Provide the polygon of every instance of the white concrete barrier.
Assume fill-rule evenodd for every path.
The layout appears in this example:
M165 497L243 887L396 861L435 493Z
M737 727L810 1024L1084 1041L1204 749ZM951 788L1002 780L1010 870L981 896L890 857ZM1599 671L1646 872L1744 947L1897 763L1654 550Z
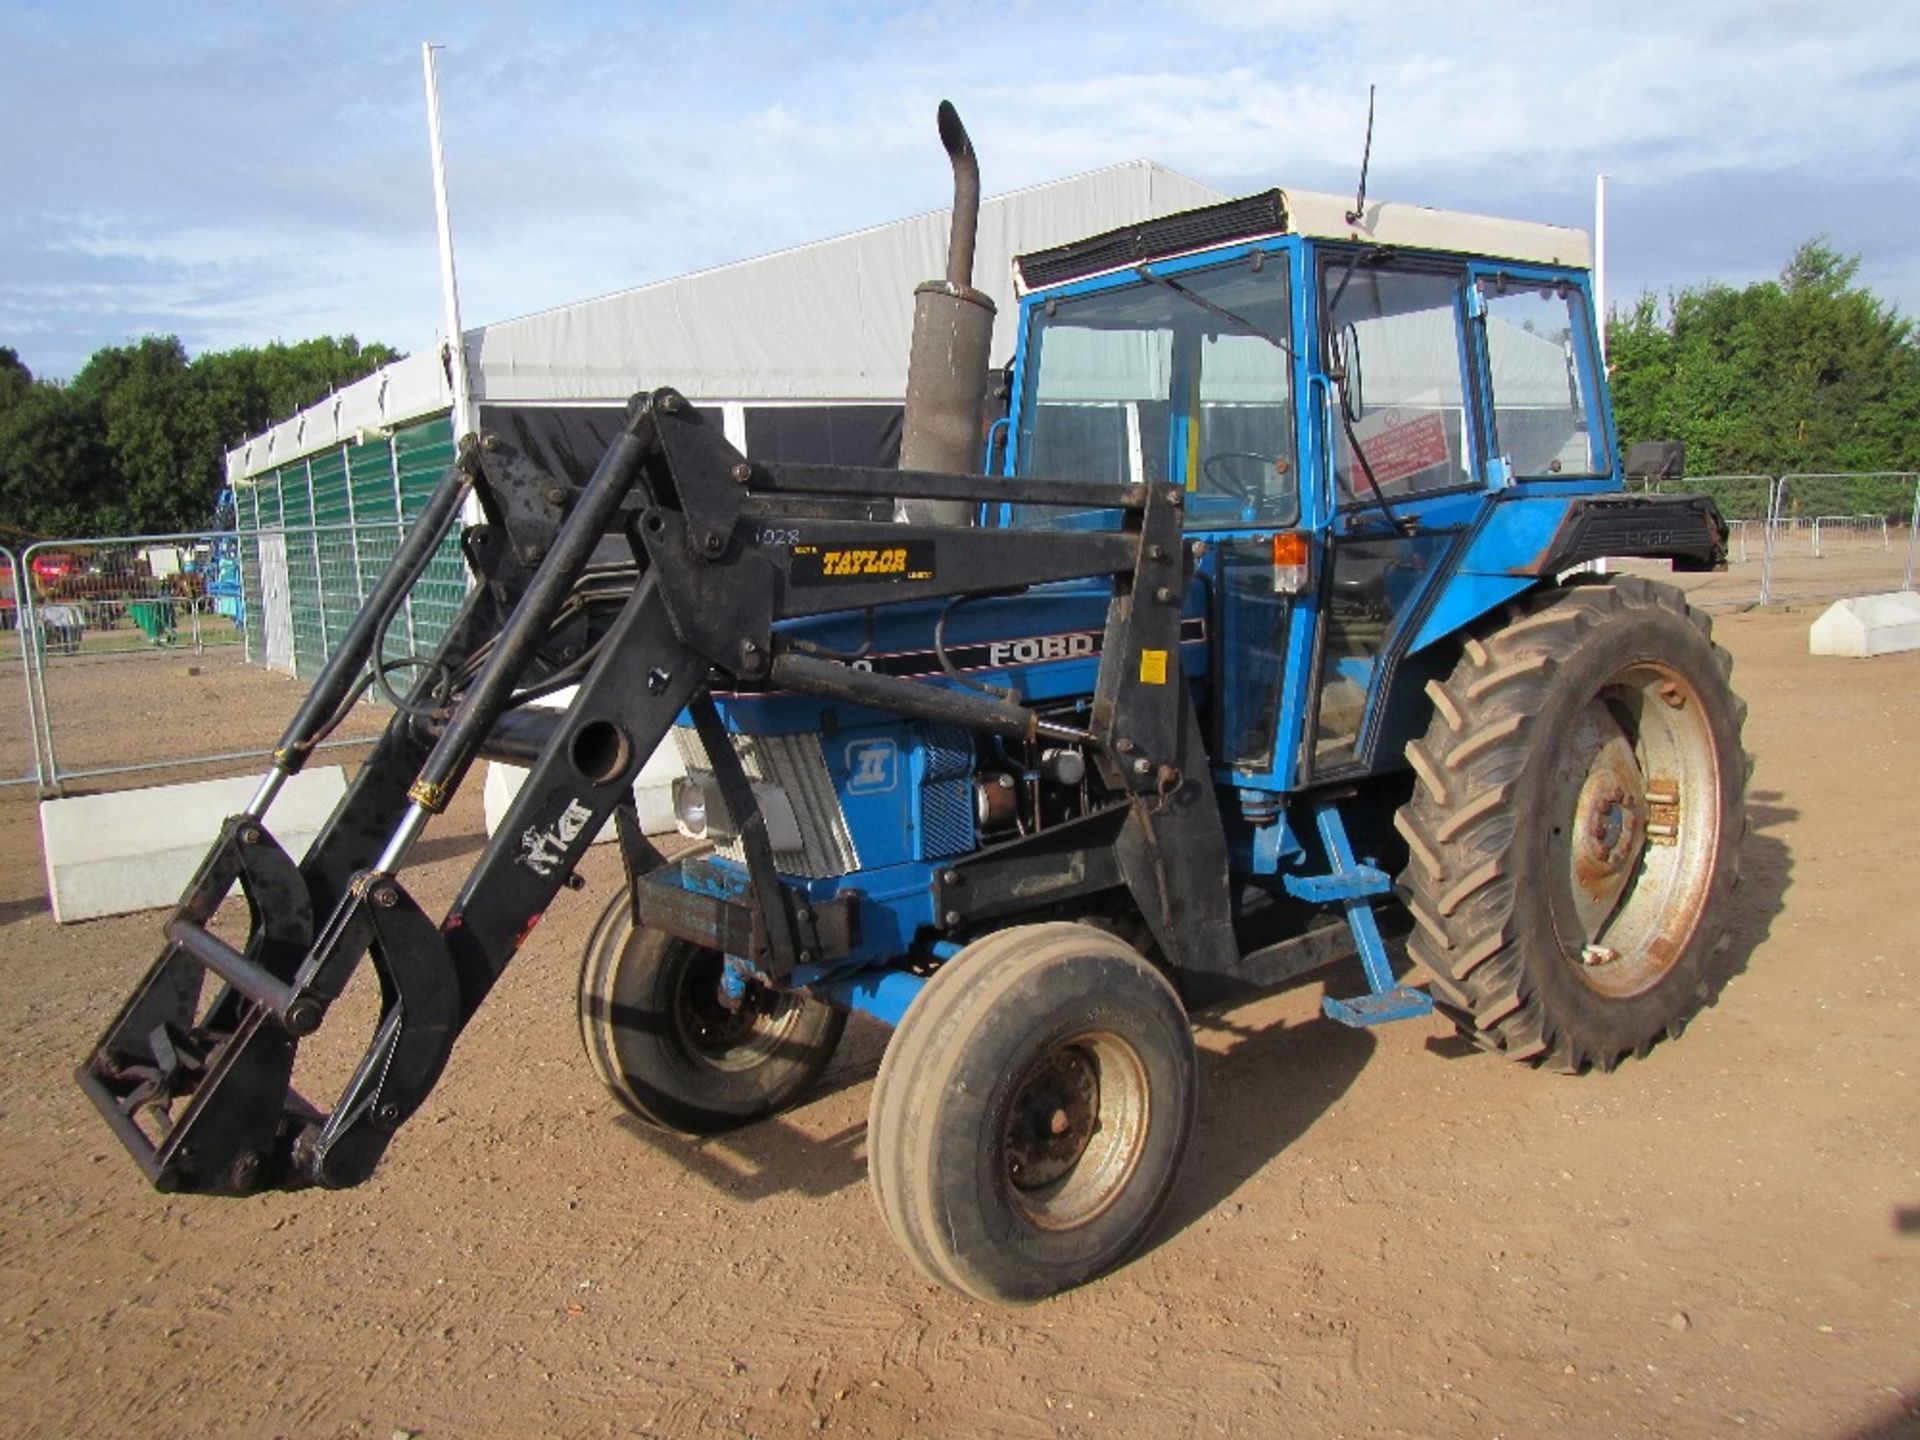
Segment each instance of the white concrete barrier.
M243 810L259 785L258 777L240 777L43 801L39 808L48 888L55 920L61 923L175 905L228 817ZM346 790L343 768L336 765L308 769L285 783L268 814L264 827L296 860L302 856Z
M643 767L635 782L634 792L640 825L649 836L676 833L671 792L672 780L685 774L671 744L663 744ZM487 834L493 835L529 773L525 768L489 761L483 788L483 810ZM615 827L609 822L594 839L595 845L615 839Z
M1830 606L1810 627L1809 648L1812 655L1862 657L1920 649L1920 592L1902 591L1845 599Z
M685 775L675 745L667 741L646 761L635 782L634 791L639 821L644 832L652 836L675 833L671 788L673 780ZM489 761L482 794L485 829L491 837L527 777L526 768ZM564 710L571 702L577 688L573 686L531 703L547 709ZM615 828L611 823L602 828L593 843L603 843L615 839Z

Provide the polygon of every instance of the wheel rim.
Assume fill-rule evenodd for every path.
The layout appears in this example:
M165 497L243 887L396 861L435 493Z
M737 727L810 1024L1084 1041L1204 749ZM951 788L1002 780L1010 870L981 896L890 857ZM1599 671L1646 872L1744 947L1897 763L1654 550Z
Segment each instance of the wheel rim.
M1694 686L1667 664L1649 661L1627 666L1607 682L1573 718L1556 758L1551 800L1554 827L1549 855L1554 925L1563 950L1581 982L1604 997L1622 999L1646 992L1672 971L1697 929L1712 883L1719 842L1720 767L1710 717Z
M752 984L738 1006L731 1009L721 1002L720 987L725 962L717 951L695 950L680 971L672 1012L676 1031L685 1053L715 1070L746 1071L766 1061L787 1041L800 1017L800 1002L791 994L774 995Z
M1060 1042L1038 1057L1016 1080L1002 1136L1000 1169L1015 1210L1038 1227L1060 1230L1087 1224L1107 1209L1123 1191L1139 1163L1150 1121L1150 1088L1143 1059L1131 1044L1108 1032L1087 1032Z

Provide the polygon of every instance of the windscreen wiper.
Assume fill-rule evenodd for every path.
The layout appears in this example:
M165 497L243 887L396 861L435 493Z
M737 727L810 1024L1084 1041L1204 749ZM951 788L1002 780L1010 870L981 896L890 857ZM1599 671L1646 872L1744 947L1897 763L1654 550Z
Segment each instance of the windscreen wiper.
M1341 423L1358 468L1364 475L1375 503L1393 530L1398 533L1411 533L1413 527L1393 509L1375 475L1360 440L1347 404L1344 386L1348 377L1342 372L1336 378L1341 387L1337 400ZM1333 318L1358 266L1363 260L1370 265L1382 263L1391 253L1386 246L1369 246L1353 251L1344 267L1339 284L1325 307L1330 335L1339 333Z
M1136 271L1142 278L1171 290L1209 313L1233 323L1253 336L1265 340L1277 348L1291 360L1295 356L1288 341L1241 315L1209 300L1171 278L1154 273L1147 265L1136 266Z

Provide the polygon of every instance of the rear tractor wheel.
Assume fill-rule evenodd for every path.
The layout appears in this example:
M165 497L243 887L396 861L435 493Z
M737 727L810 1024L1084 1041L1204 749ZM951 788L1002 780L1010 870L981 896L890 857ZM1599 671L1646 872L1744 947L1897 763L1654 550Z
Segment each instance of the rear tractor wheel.
M1744 705L1729 687L1730 659L1711 639L1709 623L1674 589L1630 576L1539 591L1518 604L1501 627L1469 642L1452 676L1428 686L1435 712L1426 736L1408 747L1417 789L1396 820L1411 853L1399 887L1416 923L1409 951L1432 975L1435 999L1477 1043L1519 1060L1569 1072L1611 1067L1681 1029L1726 979L1725 938L1745 828Z
M990 1302L1022 1304L1083 1283L1121 1263L1146 1238L1171 1193L1194 1117L1196 1066L1187 1016L1171 986L1137 951L1104 931L1075 923L1017 926L974 942L940 967L910 1006L887 1050L875 1084L868 1130L870 1176L879 1208L902 1249L929 1278Z
M629 896L623 891L615 896L595 927L584 956L579 989L579 1017L584 1048L600 1079L625 1107L650 1124L692 1135L711 1135L761 1119L791 1104L814 1084L834 1053L847 1021L845 1012L806 996L750 984L735 1004L722 997L724 960L720 953L633 923Z

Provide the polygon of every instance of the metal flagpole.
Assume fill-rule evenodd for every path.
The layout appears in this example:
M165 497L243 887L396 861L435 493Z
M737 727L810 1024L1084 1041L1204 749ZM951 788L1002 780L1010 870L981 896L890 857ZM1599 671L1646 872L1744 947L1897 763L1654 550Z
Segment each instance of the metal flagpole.
M1595 195L1594 268L1594 295L1601 362L1604 367L1607 361L1606 255L1606 174L1602 172L1596 175Z
M452 412L455 443L474 429L470 387L460 314L455 263L451 233L439 107L435 51L441 47L431 42L421 43L424 74L447 343L447 371L452 393Z

